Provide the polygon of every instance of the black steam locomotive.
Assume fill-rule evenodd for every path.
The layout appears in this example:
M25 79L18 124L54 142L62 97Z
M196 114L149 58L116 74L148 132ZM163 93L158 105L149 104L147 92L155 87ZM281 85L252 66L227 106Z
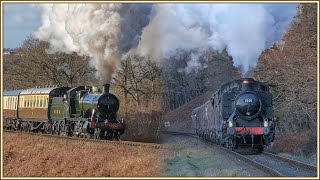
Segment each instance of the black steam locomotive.
M109 84L105 84L103 92L99 91L97 87L80 86L75 88L59 87L34 88L22 90L3 91L3 105L4 127L6 128L24 131L42 132L48 134L54 134L72 136L85 136L91 138L104 139L113 140L111 139L119 140L125 129L125 123L116 116L119 109L119 101L117 97L109 92Z
M195 108L192 112L193 127L196 133L201 137L207 140L231 149L236 151L248 149L258 152L263 151L264 145L270 145L273 141L275 137L275 126L273 122L272 109L272 95L269 91L268 85L257 81L251 78L245 78L233 81L223 85L220 90L213 94L209 100L199 107Z

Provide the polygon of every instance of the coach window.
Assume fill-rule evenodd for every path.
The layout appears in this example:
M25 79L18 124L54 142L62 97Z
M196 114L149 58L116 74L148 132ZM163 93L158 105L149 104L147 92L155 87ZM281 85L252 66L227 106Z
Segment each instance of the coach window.
M10 109L10 97L8 97L7 106L8 109Z
M12 101L13 99L12 108L15 109L16 103L16 98L14 97L13 96Z
M47 96L44 102L44 106L47 107L48 100Z
M29 103L29 105L32 109L33 105L33 96L30 96Z
M36 101L35 96L32 96L32 102L33 100L32 106L35 107L36 105Z
M43 102L42 107L45 107L45 96L42 96L42 100Z
M37 96L34 96L34 107L37 107Z
M13 97L13 107L11 108L15 109L16 103L16 99L17 98Z
M17 101L17 97L15 97L14 100L14 109L17 109L18 102Z
M10 97L9 100L9 109L12 109L12 97Z
M38 97L40 98L39 101L39 107L44 107L42 106L43 104L43 96Z
M10 109L10 97L8 97L7 100L7 109Z
M11 105L10 109L15 109L13 108L14 106L14 100L12 96L11 98L11 100L10 107Z
M6 100L6 108L9 109L9 97L7 97Z
M32 107L31 106L31 96L28 96L28 108Z
M5 103L6 109L10 108L9 107L9 97L7 97Z
M37 106L35 107L39 107L39 103L40 105L39 100L40 100L38 95L37 97L36 95L37 102Z

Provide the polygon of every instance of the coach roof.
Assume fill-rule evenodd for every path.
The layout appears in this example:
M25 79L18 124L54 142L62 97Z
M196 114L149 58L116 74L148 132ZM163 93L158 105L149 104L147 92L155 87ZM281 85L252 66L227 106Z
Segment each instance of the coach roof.
M56 89L59 89L59 87L48 87L44 88L35 88L27 89L23 90L20 94L22 95L31 94L50 94L50 92Z
M4 90L3 92L3 96L18 96L21 92L23 90Z

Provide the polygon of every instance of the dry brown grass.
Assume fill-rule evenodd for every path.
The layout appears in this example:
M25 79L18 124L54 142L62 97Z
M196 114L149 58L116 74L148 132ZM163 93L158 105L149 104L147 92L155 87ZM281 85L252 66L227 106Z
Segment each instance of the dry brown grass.
M122 145L110 144L107 143L103 144L95 142L87 142L37 136L11 133L4 133L3 142L3 173L4 177L111 177L156 176L161 176L163 158L162 150L143 147L130 147Z
M124 140L144 142L153 142L157 143L160 142L160 133L162 122L163 114L161 111L161 105L159 102L149 101L150 102L143 103L139 106L131 102L127 104L122 105L122 109L120 109L119 117L124 118L126 123L127 127L124 134L121 138ZM124 109L128 109L126 113Z
M159 112L154 111L149 113L137 112L131 114L126 122L127 128L125 133L123 137L121 137L125 140L135 141L146 142L159 142L160 138L160 127L162 120L162 114Z
M317 149L317 137L315 133L310 131L303 131L296 133L292 133L284 135L280 135L276 137L273 147L274 150L279 153L281 152L294 154L297 155L312 155Z
M169 113L165 114L163 122L168 121L170 122L170 126L169 130L182 131L188 132L192 132L193 131L192 126L192 120L191 118L192 110L197 107L201 105L208 100L211 94L211 92L207 92L209 93L202 95L195 98L189 102L179 107L178 108L168 112Z

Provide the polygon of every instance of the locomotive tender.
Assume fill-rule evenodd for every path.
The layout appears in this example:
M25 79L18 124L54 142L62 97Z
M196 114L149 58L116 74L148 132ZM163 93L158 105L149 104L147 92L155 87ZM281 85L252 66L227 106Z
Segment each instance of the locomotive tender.
M273 122L272 109L272 95L269 91L268 85L254 80L253 78L242 78L242 79L229 82L221 86L220 90L214 93L210 99L202 105L196 108L192 112L193 127L195 131L200 137L233 150L250 149L259 152L263 151L264 145L270 145L273 141L275 137L275 126Z
M80 86L75 88L61 87L34 88L23 90L19 90L3 91L3 105L4 127L6 128L24 131L42 132L49 134L54 134L72 136L86 136L90 138L105 139L111 140L114 139L119 140L125 129L125 123L118 120L117 113L119 109L119 101L117 97L109 92L109 84L104 84L104 92L98 92L97 87Z

